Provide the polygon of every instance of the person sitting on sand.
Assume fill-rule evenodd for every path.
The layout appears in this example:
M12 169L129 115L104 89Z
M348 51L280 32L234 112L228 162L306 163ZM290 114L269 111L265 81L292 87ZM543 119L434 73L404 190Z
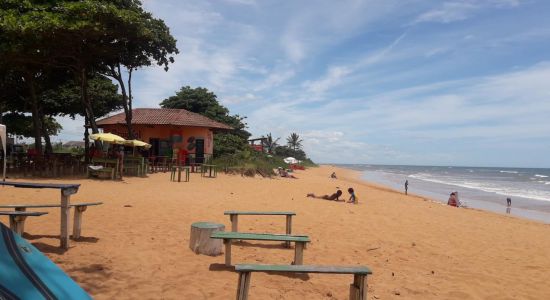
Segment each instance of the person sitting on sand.
M290 173L281 167L279 167L278 169L279 175L282 177L284 177L296 179L298 178L291 174L288 174Z
M349 197L348 203L358 204L358 199L356 195L355 194L354 189L350 187L349 189L348 187L348 192L350 195L350 199Z
M345 201L338 198L342 195L342 192L339 188L335 193L329 196L329 195L316 196L315 194L311 193L307 194L307 197L309 197L321 199L335 201Z
M333 173L329 176L332 177L330 178L337 179L336 173L335 172L331 172Z
M448 202L447 204L451 206L458 207L458 200L456 194L456 192L452 192L450 195L449 200L448 198Z

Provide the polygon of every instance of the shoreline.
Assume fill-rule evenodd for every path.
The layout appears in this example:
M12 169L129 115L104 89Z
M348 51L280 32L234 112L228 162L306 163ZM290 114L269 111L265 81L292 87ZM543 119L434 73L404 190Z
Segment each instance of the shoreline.
M528 208L519 206L514 206L508 207L497 202L480 200L470 198L466 198L465 205L467 206L460 208L490 212L499 215L506 215L525 220L537 221L546 224L550 224L550 214L547 210L537 209L536 206ZM321 164L327 166L335 168L341 168L358 172L358 179L366 182L367 184L380 189L405 195L405 193L392 186L391 183L384 183L372 181L376 179L368 178L364 178L365 171L345 167L344 165ZM421 190L421 193L409 193L407 194L440 204L447 204L445 199L437 200L438 197L447 196L445 195L440 195L437 193L425 190ZM460 191L460 187L455 187L455 189ZM530 199L530 201L538 201L536 200Z

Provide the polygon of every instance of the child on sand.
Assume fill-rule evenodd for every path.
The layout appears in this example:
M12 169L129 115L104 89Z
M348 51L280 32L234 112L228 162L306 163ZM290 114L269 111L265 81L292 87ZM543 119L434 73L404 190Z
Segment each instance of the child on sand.
M459 206L458 204L458 200L456 194L456 192L452 192L450 195L449 200L448 198L448 203L446 203L450 206L458 207Z
M321 196L316 196L315 194L311 193L307 194L307 197L309 197L321 199L335 201L345 201L343 200L339 200L339 198L342 194L342 192L339 188L335 193L329 196L328 194Z
M350 195L350 199L349 197L348 203L358 204L358 199L354 192L354 189L350 187L349 189L348 187L348 192Z

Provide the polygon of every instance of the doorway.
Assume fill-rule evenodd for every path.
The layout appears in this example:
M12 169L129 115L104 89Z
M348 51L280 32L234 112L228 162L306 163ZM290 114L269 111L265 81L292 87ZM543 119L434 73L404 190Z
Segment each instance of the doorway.
M196 162L199 163L204 163L204 139L196 139L195 142L195 150Z

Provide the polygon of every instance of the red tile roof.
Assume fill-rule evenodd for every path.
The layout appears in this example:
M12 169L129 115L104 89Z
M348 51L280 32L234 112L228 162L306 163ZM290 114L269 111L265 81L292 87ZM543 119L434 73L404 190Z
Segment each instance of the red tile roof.
M138 108L133 111L132 124L165 125L187 126L200 127L206 127L214 129L225 129L229 130L233 128L225 124L213 120L205 116L182 109L143 108ZM120 113L97 121L97 125L101 127L104 125L125 124L125 113Z

